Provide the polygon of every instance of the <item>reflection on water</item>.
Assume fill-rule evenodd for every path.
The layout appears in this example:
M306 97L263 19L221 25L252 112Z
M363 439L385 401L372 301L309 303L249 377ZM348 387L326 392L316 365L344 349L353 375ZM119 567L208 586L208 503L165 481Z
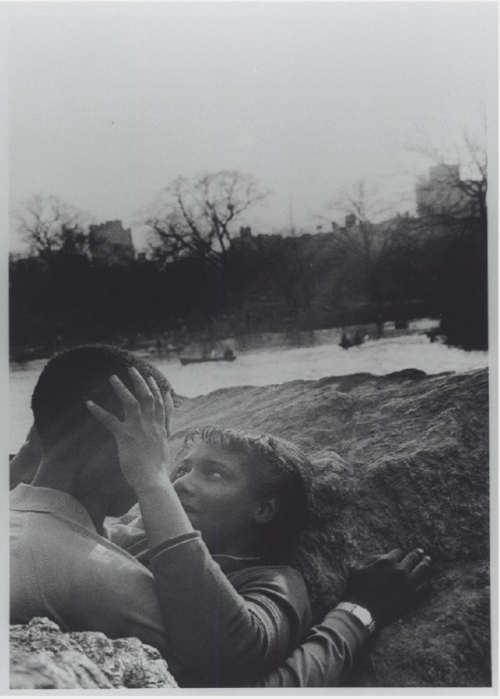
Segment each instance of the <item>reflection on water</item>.
M424 334L412 334L367 341L361 345L345 350L338 346L340 331L327 330L301 334L301 346L290 347L291 336L277 334L256 340L247 340L246 347L241 343L232 343L237 355L236 362L222 362L181 366L178 357L159 360L150 358L168 377L179 394L192 397L230 386L275 384L297 379L313 380L328 376L336 376L364 372L380 375L408 368L416 368L432 374L448 371L467 371L487 367L487 352L467 352L437 343L431 343ZM10 437L9 452L15 452L23 441L31 423L30 396L45 361L29 362L23 370L12 366L10 376ZM265 349L252 348L253 343L261 343L266 340L271 344Z

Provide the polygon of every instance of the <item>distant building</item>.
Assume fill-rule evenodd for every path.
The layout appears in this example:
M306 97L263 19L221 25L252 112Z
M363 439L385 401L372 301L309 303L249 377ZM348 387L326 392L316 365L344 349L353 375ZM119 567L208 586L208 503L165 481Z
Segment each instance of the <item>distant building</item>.
M471 199L463 192L459 165L440 164L430 168L428 177L420 179L416 186L417 216L423 216L466 216L471 214Z
M93 261L103 264L126 264L135 259L135 249L132 240L131 230L123 228L121 221L116 220L97 225L91 225L89 228L89 248Z
M269 250L283 245L283 236L279 234L263 234L253 235L250 227L241 227L239 235L231 240L231 246L234 251L247 252Z
M357 222L357 218L355 214L348 214L345 218L345 227L346 229L350 229L355 227Z
M239 236L242 241L250 241L252 238L252 234L251 227L247 226L243 227L244 226L240 227L240 236Z

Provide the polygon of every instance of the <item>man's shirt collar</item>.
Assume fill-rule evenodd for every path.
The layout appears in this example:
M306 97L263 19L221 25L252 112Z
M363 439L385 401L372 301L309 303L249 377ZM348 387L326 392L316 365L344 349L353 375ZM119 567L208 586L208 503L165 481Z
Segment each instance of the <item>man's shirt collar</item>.
M71 495L62 491L49 488L34 486L21 483L10 493L10 509L20 511L44 512L69 519L95 532L95 527L87 511L83 505Z

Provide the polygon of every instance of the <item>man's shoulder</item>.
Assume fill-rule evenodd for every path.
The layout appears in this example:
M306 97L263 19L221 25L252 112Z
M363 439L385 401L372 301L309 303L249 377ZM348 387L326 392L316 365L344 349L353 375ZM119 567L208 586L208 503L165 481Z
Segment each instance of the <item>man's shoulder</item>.
M53 509L54 499L48 496L46 510L42 510L43 498L33 506L11 509L10 557L11 591L11 618L17 623L23 623L34 616L47 616L55 621L65 630L100 630L112 638L135 634L147 642L162 636L161 613L152 574L133 557L96 532L89 517L72 517L71 508Z
M18 548L17 544L22 547L31 549L37 559L43 559L47 562L58 560L60 565L65 561L72 560L74 565L79 559L83 566L91 563L95 576L101 566L107 576L109 568L119 567L123 572L126 568L139 574L150 575L142 565L138 563L134 557L96 531L87 512L77 501L63 493L51 492L43 492L51 489L29 487L29 490L16 494L17 488L12 492L11 513L11 547Z

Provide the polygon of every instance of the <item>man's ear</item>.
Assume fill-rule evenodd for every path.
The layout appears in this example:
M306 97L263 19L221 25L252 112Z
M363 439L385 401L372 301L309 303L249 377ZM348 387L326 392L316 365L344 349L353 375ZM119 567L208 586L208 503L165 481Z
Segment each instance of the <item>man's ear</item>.
M257 525L267 525L276 515L279 508L279 504L276 495L272 495L261 499L255 511L254 520Z
M30 451L33 455L35 457L41 458L42 452L42 447L39 435L36 427L34 421L27 435L27 442Z
M41 445L37 431L34 424L33 424L28 434L27 439L18 452L10 461L10 490L14 489L20 483L25 483L30 484L34 478L40 462L42 451Z

